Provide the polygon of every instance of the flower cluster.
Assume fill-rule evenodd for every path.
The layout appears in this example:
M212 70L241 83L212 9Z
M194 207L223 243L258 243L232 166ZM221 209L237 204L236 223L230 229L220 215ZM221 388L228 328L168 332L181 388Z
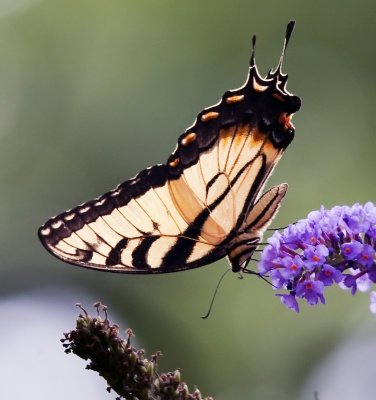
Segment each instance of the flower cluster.
M366 291L372 284L376 283L376 207L373 203L369 202L364 205L355 204L351 207L345 206L337 206L329 210L322 208L318 211L311 212L307 218L285 228L282 233L276 232L268 239L268 244L263 250L258 266L261 276L270 276L274 289L287 289L288 293L277 294L284 305L298 313L299 309L297 298L305 299L309 305L316 305L319 301L325 304L324 291L326 287L337 284L344 289L350 289L353 295L357 290ZM376 292L372 292L370 310L376 313Z
M111 325L107 317L107 307L98 302L93 305L97 310L97 317L92 317L78 304L82 311L77 320L76 329L64 334L62 341L66 353L73 353L86 360L90 361L86 368L98 372L108 383L108 391L114 390L120 396L116 399L139 400L204 400L198 388L190 393L187 384L181 381L181 375L179 370L165 373L157 373L157 359L162 353L158 352L149 359L145 357L144 351L135 349L131 344L133 333L129 328L126 332L127 340L122 339L119 334L119 328L116 324ZM104 313L104 318L101 317L100 313ZM208 397L205 400L214 400Z

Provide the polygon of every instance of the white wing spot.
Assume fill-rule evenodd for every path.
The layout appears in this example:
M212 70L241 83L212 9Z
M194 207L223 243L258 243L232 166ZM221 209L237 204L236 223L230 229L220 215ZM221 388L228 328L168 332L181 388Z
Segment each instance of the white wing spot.
M53 229L57 229L61 227L63 224L63 223L60 219L59 221L52 223L51 226Z
M122 189L123 188L119 188L119 189L112 191L110 195L113 197L115 197L119 195L121 193Z
M104 199L101 200L95 203L95 206L100 206L104 204L104 203L108 200L104 198Z
M47 227L48 228L42 229L40 231L43 236L47 236L51 233L51 229Z
M67 221L71 221L70 220L74 219L75 215L75 213L72 213L67 215L63 218Z
M79 213L83 214L84 213L88 212L90 209L90 207L88 206L86 207L85 207L79 210Z

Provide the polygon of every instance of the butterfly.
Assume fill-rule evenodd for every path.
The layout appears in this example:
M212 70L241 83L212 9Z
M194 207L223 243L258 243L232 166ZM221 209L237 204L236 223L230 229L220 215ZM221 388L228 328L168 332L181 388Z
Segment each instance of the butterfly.
M131 179L120 184L113 190L95 199L80 205L48 220L38 231L41 242L49 252L63 261L83 267L104 271L141 274L174 272L203 266L226 256L234 273L244 269L261 240L264 232L276 214L287 191L287 183L280 184L261 194L264 185L284 151L293 139L295 129L291 122L292 115L300 109L301 99L286 90L288 76L282 73L283 59L295 22L291 20L287 25L282 54L274 71L270 70L264 78L260 76L255 61L256 35L252 38L253 47L247 80L243 86L235 90L225 92L219 103L200 112L195 121L179 138L176 148L165 163L147 168Z

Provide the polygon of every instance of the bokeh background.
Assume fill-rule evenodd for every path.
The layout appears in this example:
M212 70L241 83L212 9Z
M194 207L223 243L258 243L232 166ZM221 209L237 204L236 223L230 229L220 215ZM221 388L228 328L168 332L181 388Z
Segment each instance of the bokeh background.
M64 354L58 340L63 332L72 328L77 314L73 303L80 302L89 309L94 300L100 300L110 307L110 316L124 328L133 327L139 344L149 353L162 349L161 370L182 368L184 379L217 399L252 399L261 400L314 399L316 389L319 399L375 399L375 390L372 384L376 372L375 317L368 312L368 295L351 296L347 291L329 289L325 307L303 307L299 315L284 308L265 283L251 276L242 280L228 274L220 290L212 316L204 322L200 317L206 310L219 277L227 267L225 260L197 270L163 276L121 276L89 271L66 265L50 256L37 241L36 229L50 217L109 190L147 166L165 161L175 145L176 139L193 121L198 111L217 102L224 91L241 86L246 78L252 33L258 34L256 59L261 73L276 65L280 54L286 23L293 18L298 22L284 63L289 76L289 90L302 97L303 107L294 118L296 137L271 177L270 185L287 181L291 189L273 226L283 226L322 206L375 201L375 71L376 5L375 1L205 1L53 0L0 0L0 308L1 312L0 351L0 398L57 399L113 399L116 395L105 392L105 383L84 369L85 362Z

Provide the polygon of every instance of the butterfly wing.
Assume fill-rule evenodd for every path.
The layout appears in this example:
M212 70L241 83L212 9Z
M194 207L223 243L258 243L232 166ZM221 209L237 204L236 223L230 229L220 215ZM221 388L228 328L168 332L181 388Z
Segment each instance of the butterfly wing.
M229 245L228 258L233 271L240 271L246 264L252 256L254 252L261 240L264 232L271 223L277 213L282 201L286 194L288 187L287 183L284 183L277 186L273 187L265 193L258 199L250 210L237 234L232 240Z
M165 164L149 168L100 197L50 219L39 231L40 239L49 252L66 262L85 267L115 272L138 273L159 273L176 271L198 267L224 257L228 251L228 244L236 235L243 224L271 171L294 136L294 129L290 122L291 115L300 108L300 99L286 91L287 76L278 70L264 79L260 77L252 56L248 78L244 86L236 90L226 92L218 104L202 111L193 125L180 136L176 149Z
M38 231L42 242L51 253L67 262L81 266L118 272L135 272L142 273L167 272L169 264L163 262L164 256L177 245L195 250L189 262L193 262L210 253L215 247L199 235L188 234L190 220L193 216L192 211L183 216L170 195L167 165L157 165L142 172L132 180L125 182L112 191L95 200L85 203L50 220ZM203 211L197 208L197 203L189 203L188 208L197 212ZM162 272L161 264L165 265Z

